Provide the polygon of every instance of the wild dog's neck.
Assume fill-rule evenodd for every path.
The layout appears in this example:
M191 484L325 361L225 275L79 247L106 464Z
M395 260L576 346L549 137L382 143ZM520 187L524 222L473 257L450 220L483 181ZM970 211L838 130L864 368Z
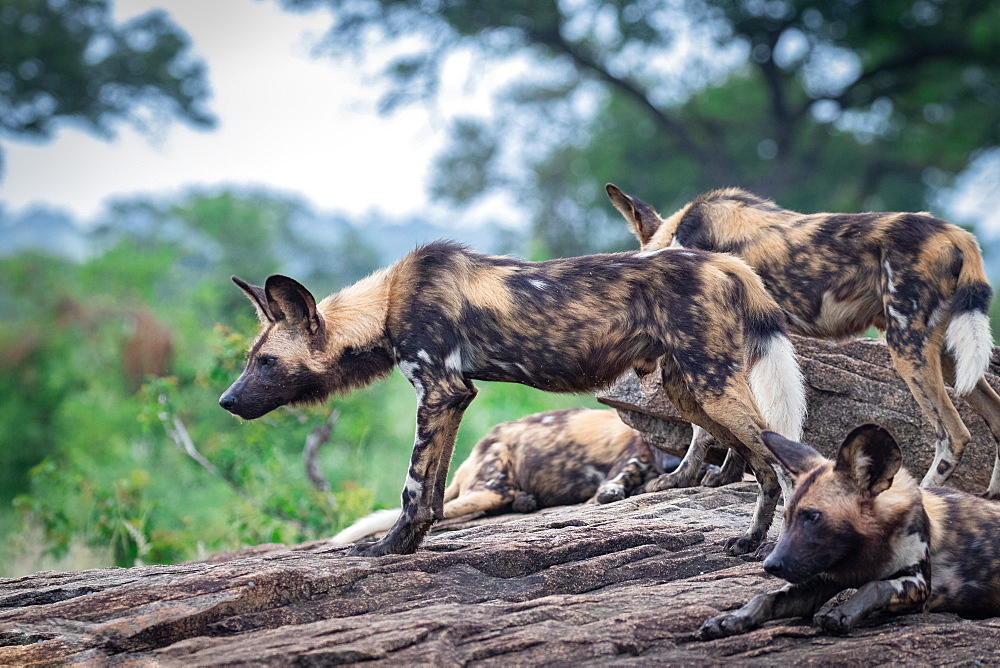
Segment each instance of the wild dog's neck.
M346 348L363 349L379 346L386 341L386 323L389 309L391 276L394 266L379 271L325 298L316 307L324 320L326 339L325 352L332 357L338 357Z

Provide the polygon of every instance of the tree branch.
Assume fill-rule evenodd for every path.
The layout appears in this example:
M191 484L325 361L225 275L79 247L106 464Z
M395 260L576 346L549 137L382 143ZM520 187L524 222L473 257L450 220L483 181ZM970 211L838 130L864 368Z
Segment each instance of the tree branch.
M237 494L253 504L259 503L232 478L209 461L197 450L184 424L176 414L170 414L166 408L167 396L161 393L158 397L158 403L164 408L156 414L163 424L166 431L176 445L208 471L222 480ZM307 530L308 526L304 521L277 508L264 504L260 507L265 512L297 525L303 531Z
M874 65L860 74L856 80L850 84L837 96L828 98L838 104L843 108L849 106L855 92L862 86L866 85L881 74L891 74L899 71L913 73L919 65L934 58L945 57L957 57L961 55L960 49L951 44L947 44L918 50L912 49L902 52ZM816 99L806 99L803 106L796 114L805 114ZM906 86L894 86L878 92L881 94L902 91ZM854 104L859 104L869 100L856 100Z
M319 448L330 440L334 426L342 413L336 408L325 423L315 428L308 434L303 451L303 457L306 476L315 489L322 493L328 493L332 490L329 481L322 475L316 458Z
M684 125L655 105L641 88L634 82L622 77L615 76L603 65L566 40L558 30L531 33L532 39L570 57L576 66L582 70L589 71L635 102L650 115L655 123L675 140L682 151L707 169L711 179L721 184L733 182L732 170L720 160L720 154L714 151L707 150L694 139Z
M207 460L196 448L184 424L176 414L170 415L166 408L167 399L165 394L160 394L157 401L163 409L156 414L163 424L167 433L181 449L204 468L214 475L219 475L217 467Z

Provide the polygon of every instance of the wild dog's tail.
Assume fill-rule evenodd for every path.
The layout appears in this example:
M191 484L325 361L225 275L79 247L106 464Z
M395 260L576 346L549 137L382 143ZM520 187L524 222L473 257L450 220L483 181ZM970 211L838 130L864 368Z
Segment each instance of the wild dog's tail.
M401 514L401 508L379 510L359 519L349 526L338 533L328 541L332 545L346 545L354 543L372 534L385 531L391 528Z
M360 518L327 541L332 545L346 545L354 543L376 533L384 532L391 528L401 514L401 508L376 510L365 517ZM458 497L460 492L460 481L469 475L469 467L465 464L471 460L466 460L459 468L455 475L455 480L446 488L444 498L446 503Z
M771 430L791 439L800 440L807 408L803 376L797 360L794 347L787 336L785 315L766 290L759 276L745 265L739 273L743 287L742 302L744 306L744 340L746 348L746 366L748 370L750 389L766 422Z
M959 271L956 289L952 298L950 319L945 336L946 350L955 360L954 388L960 396L971 392L988 368L993 344L988 314L992 291L985 274L980 248L973 235L957 227L950 234L952 242L962 252L962 265Z

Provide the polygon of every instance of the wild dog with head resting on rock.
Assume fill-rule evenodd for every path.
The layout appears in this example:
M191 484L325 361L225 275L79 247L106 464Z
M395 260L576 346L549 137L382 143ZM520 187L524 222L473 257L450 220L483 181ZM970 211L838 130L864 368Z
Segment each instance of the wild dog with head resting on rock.
M531 512L541 508L592 501L606 503L623 499L637 490L651 477L677 466L678 458L647 445L640 433L622 422L615 411L577 408L539 413L497 425L475 445L469 456L459 467L444 494L443 518L448 519L477 516L495 512ZM360 519L333 537L329 543L344 546L390 528L400 516L400 509L380 510Z
M608 183L607 191L615 207L623 214L644 250L680 247L732 253L746 260L787 314L789 331L806 336L833 339L859 335L871 325L883 331L895 366L931 426L936 442L935 460L921 482L924 486L941 485L950 475L972 437L944 389L945 378L985 420L999 445L987 496L1000 499L1000 397L983 379L992 351L992 336L987 313L992 295L977 242L969 232L924 213L799 214L740 189L724 189L703 194L664 220L651 206Z
M795 476L795 492L785 511L785 523L776 546L764 562L764 569L790 583L773 593L757 595L744 608L707 620L698 633L704 640L747 632L772 619L815 615L814 622L830 633L845 633L871 612L950 611L968 617L1000 616L1000 504L949 488L921 489L901 466L902 452L887 430L872 424L854 429L841 445L835 462L826 459L811 447L765 432L765 444ZM858 591L838 606L820 610L831 597L849 587Z
M725 548L734 555L753 551L766 535L782 487L760 435L767 427L798 437L805 405L803 381L792 346L784 331L784 315L749 266L733 256L686 250L620 253L534 262L478 254L454 243L438 242L418 248L397 263L316 303L310 292L292 278L271 275L262 289L234 279L255 304L263 328L249 350L246 370L220 398L220 405L242 418L254 419L284 404L314 401L372 383L398 366L417 391L415 444L402 497L402 515L385 537L370 546L357 545L351 553L369 556L413 552L442 511L447 471L461 417L477 393L472 380L516 382L552 392L588 392L607 386L631 367L648 374L660 360L664 390L686 419L705 428L725 446L739 450L761 485L753 520L745 535L731 540Z

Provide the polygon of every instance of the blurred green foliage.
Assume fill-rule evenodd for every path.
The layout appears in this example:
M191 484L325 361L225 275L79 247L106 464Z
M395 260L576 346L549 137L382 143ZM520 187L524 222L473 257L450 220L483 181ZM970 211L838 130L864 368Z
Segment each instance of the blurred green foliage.
M91 236L97 252L80 264L31 252L0 260L0 575L12 575L41 568L176 562L217 551L266 542L291 543L325 537L375 507L397 507L413 439L415 394L400 374L320 407L284 408L253 422L238 421L217 405L218 396L240 374L257 322L252 306L228 278L235 272L258 284L270 273L296 265L319 295L378 267L374 253L355 230L328 245L299 235L293 220L304 212L297 202L256 192L193 193L173 202L130 201L118 203ZM461 429L456 457L461 459L493 424L540 410L594 403L592 398L547 395L524 387L484 384ZM129 383L126 367L137 346L156 346L163 331L169 335L173 353L158 375L146 375L139 391ZM335 406L341 411L329 442L320 448L318 462L333 491L319 491L310 484L303 466L303 446L309 433L326 422ZM151 317L159 326L140 328ZM307 252L316 264L303 263Z

